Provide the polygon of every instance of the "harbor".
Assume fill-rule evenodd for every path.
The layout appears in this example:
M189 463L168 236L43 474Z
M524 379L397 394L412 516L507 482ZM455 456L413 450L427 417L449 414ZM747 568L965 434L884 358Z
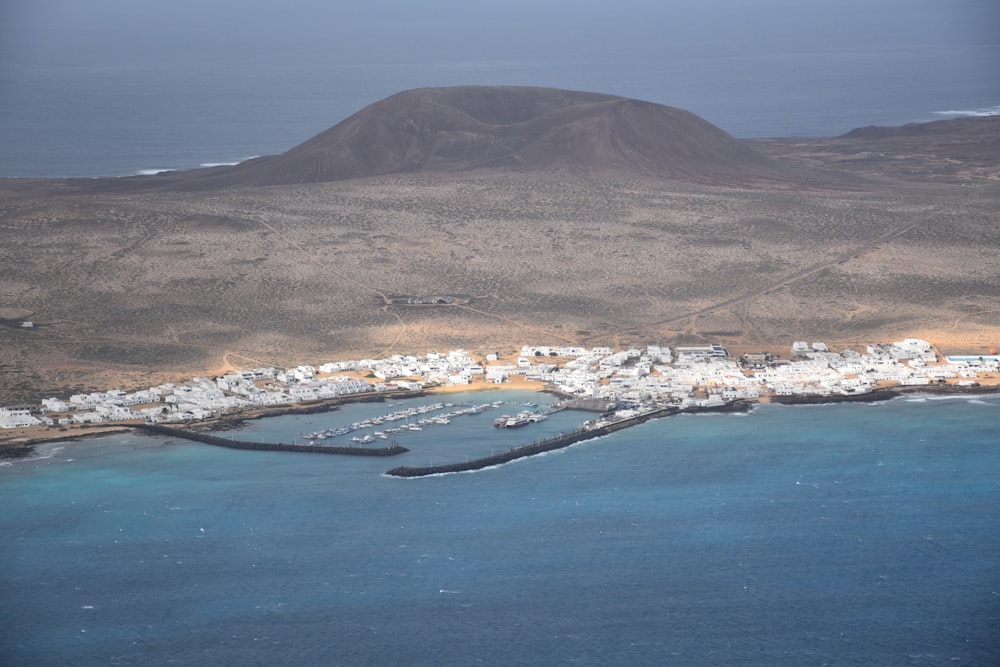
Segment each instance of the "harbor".
M469 391L409 398L398 397L394 400L381 403L367 401L342 405L327 413L289 414L244 422L226 430L204 430L201 424L159 426L253 444L249 449L267 451L267 443L285 443L282 450L323 453L340 449L369 451L396 444L408 450L399 462L410 467L420 467L458 460L473 460L574 431L600 415L574 409L564 409L558 396L532 390ZM501 416L518 414L529 410L548 417L521 428L496 428L493 423ZM373 473L381 474L392 466L377 466Z
M467 415L479 414L493 408L499 407L503 402L483 403L466 406L459 406L450 402L436 402L429 404L415 406L343 425L331 427L303 435L303 438L311 442L321 441L362 431L368 431L362 436L355 435L350 438L352 442L367 443L408 432L421 431L426 427L449 424L452 419ZM399 425L384 426L402 421Z
M258 442L225 438L208 433L154 424L139 424L132 427L136 430L148 434L189 440L231 449L258 451L273 451L358 456L393 456L405 453L410 450L395 443L379 448L324 446L290 443Z
M690 408L683 409L675 406L660 407L628 418L613 421L597 420L587 423L580 428L570 432L561 433L551 438L513 447L501 453L462 462L418 467L400 466L385 472L387 476L402 478L424 477L434 475L476 471L508 463L517 460L565 448L580 442L605 436L649 421L682 413L738 412L749 410L751 403L745 400L736 400L719 406Z
M451 424L453 419L480 414L512 405L524 405L516 402L499 400L490 402L475 402L470 404L438 401L407 407L300 435L302 441L282 442L242 439L223 437L207 431L148 423L131 425L137 432L176 438L233 449L257 451L274 451L361 456L394 456L411 451L397 443L397 437ZM531 423L547 420L549 415L538 412L522 412L521 415L530 415ZM364 446L388 440L388 445L380 447ZM289 415L311 415L315 417L316 413L298 411ZM513 419L504 414L499 420L506 421ZM529 403L532 407L537 408L537 404ZM524 424L529 423L524 416Z
M769 352L748 352L736 356L719 344L670 348L656 344L615 351L608 347L523 346L515 361L488 352L482 362L464 350L413 356L339 361L284 369L264 367L235 371L213 378L197 377L183 383L168 383L131 392L119 389L43 399L41 405L0 406L0 446L7 457L26 456L36 444L124 430L138 423L182 425L199 431L238 426L248 419L279 414L318 415L347 404L392 405L393 401L422 397L438 391L448 395L468 389L499 389L519 385L534 388L536 399L510 403L467 399L467 403L438 401L431 404L343 419L340 424L306 425L297 434L306 446L367 445L402 437L409 439L424 430L450 424L454 419L515 405L492 421L497 431L517 430L544 422L562 409L614 413L616 421L665 405L687 408L723 406L737 399L798 404L878 401L909 391L949 392L994 391L1000 387L996 354L942 356L929 341L909 337L899 341L868 344L864 353L848 348L836 353L821 341L792 343L790 360ZM560 396L561 403L536 409L541 394Z
M345 426L330 427L304 435L305 443L289 443L219 437L211 433L155 424L134 425L135 430L149 434L183 439L232 449L384 457L400 455L411 451L394 440L386 447L368 447L364 445L408 432L421 431L426 427L450 425L455 418L482 414L490 410L511 406L528 407L514 416L505 414L493 420L492 425L498 432L547 421L550 415L567 410L559 403L544 407L545 412L538 411L538 403L507 400L460 405L448 402L436 402L409 407L355 421ZM494 450L489 455L463 461L422 466L399 466L386 472L386 476L406 478L480 470L567 447L580 442L604 436L653 420L681 413L735 412L749 410L751 403L745 400L736 400L708 407L682 408L674 405L654 406L627 417L615 417L608 413L584 422L579 427L562 431L552 436L510 446L499 453ZM328 444L324 441L369 429L365 436L351 436L348 445ZM399 426L384 425L401 422Z
M302 439L314 444L341 437L350 436L350 442L364 444L398 437L432 428L449 425L456 419L514 406L531 408L518 412L514 417L504 413L493 421L493 426L499 428L518 428L547 420L551 414L566 409L558 404L543 411L538 411L538 403L497 400L490 402L474 402L470 404L457 404L453 402L437 402L409 407L345 424L332 426L302 434Z

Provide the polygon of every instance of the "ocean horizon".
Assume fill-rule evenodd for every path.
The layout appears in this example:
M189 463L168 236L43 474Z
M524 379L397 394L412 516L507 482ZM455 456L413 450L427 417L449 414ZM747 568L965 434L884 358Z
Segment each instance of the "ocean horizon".
M0 614L0 663L21 665L192 664L751 664L990 664L1000 653L995 631L1000 612L1000 443L998 395L913 395L881 403L808 406L757 405L748 415L677 415L547 454L480 471L415 479L387 478L389 467L450 462L563 430L588 416L570 411L516 432L491 428L496 409L398 439L411 452L389 459L237 451L165 438L125 435L42 446L34 459L0 466L3 610ZM283 439L392 411L396 406L352 404L334 412L255 419L227 437ZM533 391L455 394L443 400L466 403L503 399L513 406L540 399ZM436 396L398 401L398 407L443 399Z
M716 10L655 10L627 1L615 7L619 30L608 30L607 13L596 3L581 3L570 12L534 3L519 8L535 21L522 20L515 5L486 19L497 32L475 38L461 10L429 22L422 13L402 6L395 15L374 9L352 16L302 0L316 17L308 26L295 19L294 11L276 12L271 24L243 25L247 32L212 32L213 19L228 26L232 15L199 5L203 22L185 27L194 33L191 44L172 43L159 31L138 42L144 28L132 24L115 33L112 25L69 5L46 19L66 26L11 34L0 65L0 178L124 176L239 162L249 157L282 153L389 95L414 88L465 85L527 85L614 94L686 109L738 138L835 136L867 125L891 125L1000 113L1000 43L995 32L997 12L978 0L961 7L933 0L815 3L797 9L728 3ZM111 32L107 40L96 44L78 25L90 25L94 35ZM288 22L296 26L278 37L272 27ZM271 48L248 49L255 40Z

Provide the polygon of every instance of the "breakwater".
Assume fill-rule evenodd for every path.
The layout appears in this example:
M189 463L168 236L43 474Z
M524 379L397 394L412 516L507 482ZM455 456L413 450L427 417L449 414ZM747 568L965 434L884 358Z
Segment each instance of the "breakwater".
M423 477L431 475L474 471L510 462L516 460L564 448L576 443L610 434L655 419L669 416L680 413L719 412L731 412L749 409L750 403L746 401L734 401L724 405L712 407L683 409L671 406L645 413L590 429L582 428L547 439L515 447L501 453L473 460L433 466L417 467L402 466L388 470L385 475L403 478Z
M334 446L239 441L208 434L154 424L139 424L132 427L137 430L156 435L174 437L232 449L260 451L274 451L363 456L392 456L404 453L410 450L395 443L388 447L378 448Z

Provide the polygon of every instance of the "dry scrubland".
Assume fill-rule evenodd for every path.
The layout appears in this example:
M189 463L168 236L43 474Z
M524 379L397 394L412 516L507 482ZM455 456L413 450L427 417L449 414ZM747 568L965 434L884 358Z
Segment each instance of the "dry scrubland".
M947 349L981 350L1000 343L1000 185L983 179L977 185L925 182L849 192L714 188L631 177L478 171L457 175L426 174L317 184L193 193L90 194L76 186L10 181L0 184L0 315L15 315L0 322L0 405L91 388L144 386L165 379L262 364L279 365L453 347L509 350L523 342L684 344L716 340L735 347L784 349L793 338L848 344L917 334ZM387 296L466 295L468 305L424 307L386 305ZM17 328L29 311L35 330Z

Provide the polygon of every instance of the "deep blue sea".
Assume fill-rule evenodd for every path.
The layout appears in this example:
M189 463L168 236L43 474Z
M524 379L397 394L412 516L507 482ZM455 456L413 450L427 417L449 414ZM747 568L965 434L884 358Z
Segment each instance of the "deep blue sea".
M388 467L460 460L563 429L587 416L574 411L514 432L491 428L497 409L398 438L412 452L390 459L234 451L193 443L128 435L44 446L36 458L0 467L0 592L0 665L568 665L993 665L1000 653L1000 395L939 398L913 396L875 405L759 406L747 415L675 416L538 457L478 472L405 480L383 476ZM308 432L388 412L398 407L368 404L323 414L256 420L231 436L290 440ZM452 401L537 400L537 394L500 392L452 395Z

